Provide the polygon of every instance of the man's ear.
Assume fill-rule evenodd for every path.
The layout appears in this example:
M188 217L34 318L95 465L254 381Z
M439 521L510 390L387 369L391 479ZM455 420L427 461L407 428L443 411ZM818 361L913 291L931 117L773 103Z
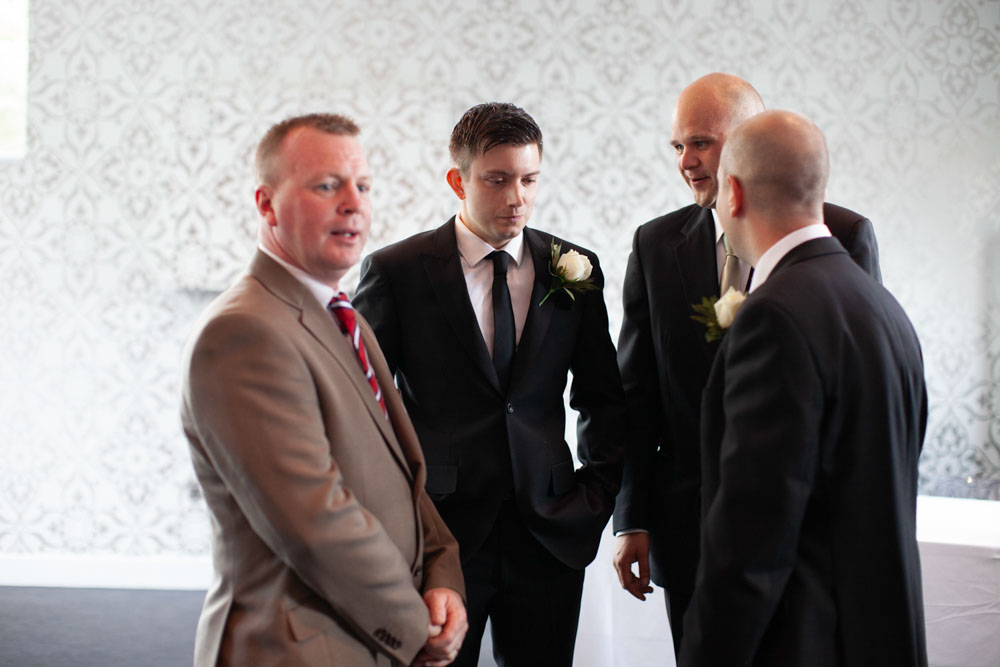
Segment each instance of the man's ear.
M268 225L275 226L277 223L273 206L272 197L273 193L271 188L266 185L260 185L255 192L255 199L258 212L266 221Z
M741 216L744 212L744 196L741 183L736 177L730 174L726 176L730 187L729 201L725 204L729 206L730 213L730 217L735 218Z
M453 191L460 200L465 200L465 195L462 177L460 171L457 167L451 167L446 174L446 180Z

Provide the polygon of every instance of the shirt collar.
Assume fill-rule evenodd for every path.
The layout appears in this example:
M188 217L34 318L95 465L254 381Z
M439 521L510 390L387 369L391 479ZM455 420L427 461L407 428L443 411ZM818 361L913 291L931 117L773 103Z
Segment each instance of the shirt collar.
M459 253L469 266L475 266L496 249L476 235L467 227L459 212L456 216L455 232ZM523 231L509 241L506 245L499 249L509 253L516 265L520 265L523 256L524 236Z
M763 283L785 255L797 246L814 239L831 236L830 230L824 223L814 223L798 229L788 234L767 249L758 261L753 274L749 290L750 294Z
M326 284L318 280L300 268L291 264L279 257L273 252L262 245L258 243L258 249L263 253L277 262L305 286L319 301L325 309L333 297L337 295L337 290Z
M719 221L714 208L709 208L708 210L712 218L714 226L715 232L715 240L716 246L721 241L724 231L720 222Z

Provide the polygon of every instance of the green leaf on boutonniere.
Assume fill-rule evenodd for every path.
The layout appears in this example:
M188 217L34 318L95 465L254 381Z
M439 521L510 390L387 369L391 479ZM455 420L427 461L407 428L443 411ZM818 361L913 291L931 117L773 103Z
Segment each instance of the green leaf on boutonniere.
M721 339L726 331L732 324L735 317L746 298L745 294L731 287L722 298L716 297L703 297L701 304L691 304L695 314L691 315L691 319L706 326L705 338L708 343Z
M711 342L722 339L723 332L716 317L714 305L718 298L716 297L703 297L701 304L691 304L695 314L690 316L692 320L700 323L706 326L705 338L706 342Z
M581 294L595 289L591 275L593 267L588 257L574 250L570 250L564 254L560 255L562 245L552 240L551 247L551 258L548 270L553 279L550 289L537 305L542 306L552 295L558 292L565 292L571 299L575 300L574 292Z

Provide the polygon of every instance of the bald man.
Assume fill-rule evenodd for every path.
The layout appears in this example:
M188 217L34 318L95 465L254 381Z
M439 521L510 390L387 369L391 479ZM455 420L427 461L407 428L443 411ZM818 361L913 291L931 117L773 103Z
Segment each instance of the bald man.
M626 453L624 479L615 507L614 528L619 537L614 563L623 587L640 600L651 590L649 578L665 588L675 648L681 644L683 615L691 594L698 557L700 480L699 429L701 395L718 343L705 340L705 326L691 320L692 306L706 297L718 297L725 252L721 228L713 216L718 190L716 173L721 150L736 124L765 110L758 92L742 78L717 72L698 79L681 92L672 116L671 133L679 172L693 194L695 203L646 223L636 230L623 288L624 317L618 344L618 359L636 433ZM825 204L822 216L833 234L863 269L880 281L877 245L870 220L844 208ZM751 262L740 261L737 285L745 288L751 272Z
M823 199L829 167L823 134L810 121L793 113L776 111L759 114L735 128L722 151L716 211L732 248L755 267L748 296L723 337L704 392L702 430L702 541L695 591L685 618L679 666L757 665L803 667L871 665L920 666L927 665L915 515L918 460L926 427L927 401L920 347L912 325L895 298L854 263L823 223Z

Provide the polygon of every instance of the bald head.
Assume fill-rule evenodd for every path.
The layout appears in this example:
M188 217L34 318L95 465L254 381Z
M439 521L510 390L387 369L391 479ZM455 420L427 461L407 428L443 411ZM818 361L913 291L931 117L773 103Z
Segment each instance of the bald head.
M759 114L742 123L734 130L723 148L720 167L720 178L735 177L741 184L746 207L774 222L805 219L811 222L817 216L822 220L822 209L829 170L829 161L825 140L819 128L804 116L788 111L771 111Z
M695 110L725 119L729 125L729 130L750 117L764 111L764 103L758 92L746 80L731 74L716 72L704 76L694 81L682 91L675 108L675 115L680 111Z
M764 106L759 94L747 81L733 75L722 73L714 73L699 78L682 91L673 112L671 127L671 143L675 150L679 171L692 191L696 203L707 208L714 207L718 191L717 174L719 155L723 145L731 132L739 123L763 111Z

